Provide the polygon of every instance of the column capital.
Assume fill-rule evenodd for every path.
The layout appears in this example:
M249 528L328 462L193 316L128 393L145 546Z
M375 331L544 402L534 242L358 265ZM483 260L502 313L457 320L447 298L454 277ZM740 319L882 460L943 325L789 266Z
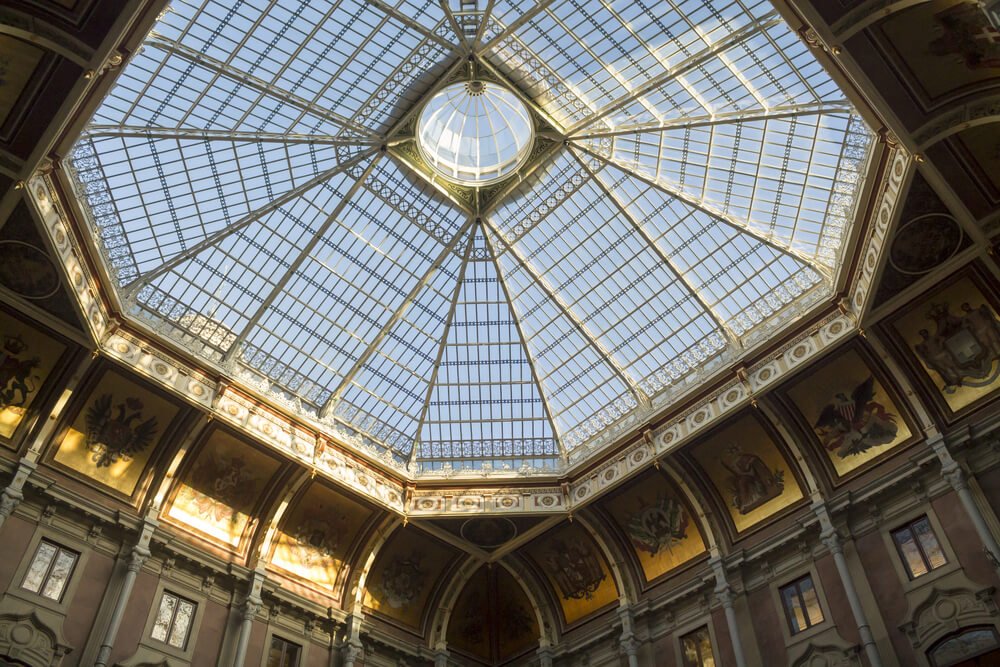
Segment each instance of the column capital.
M341 650L344 661L353 663L363 657L364 653L364 649L362 643L351 640L342 646Z
M629 636L629 637L621 639L619 649L620 653L628 657L637 657L638 651L642 644L635 636Z
M10 516L23 499L23 493L18 489L13 488L10 486L5 488L0 493L0 518L4 519Z
M828 530L823 530L819 536L821 541L831 553L836 554L844 553L841 539L836 529L831 526Z
M137 544L132 549L128 557L128 561L126 566L128 571L134 573L138 573L141 569L146 560L150 557L151 553L149 549L143 546Z
M259 598L247 598L242 604L239 611L241 621L252 621L260 610L262 606L262 600Z
M959 464L953 460L942 464L942 475L955 491L964 491L969 489L968 482L968 476Z

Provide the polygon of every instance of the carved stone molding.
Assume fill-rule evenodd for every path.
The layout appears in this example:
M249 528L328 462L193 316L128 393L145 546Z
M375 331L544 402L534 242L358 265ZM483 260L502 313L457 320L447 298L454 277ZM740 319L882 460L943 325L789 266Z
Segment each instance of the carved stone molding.
M913 138L921 152L928 148L952 135L974 126L992 123L1000 123L1000 95L994 94L981 97L958 107L946 110L927 122L913 133Z
M34 611L21 613L8 613L0 614L0 652L10 658L29 664L46 665L55 664L72 649L62 640L60 632L48 624Z
M998 608L994 598L995 587L991 587L975 590L968 588L952 588L946 589L934 587L924 595L922 601L914 605L911 612L899 627L906 635L915 649L928 646L941 637L968 625L992 625L998 621Z
M859 649L855 646L836 646L810 643L801 654L794 661L790 663L791 667L860 667Z

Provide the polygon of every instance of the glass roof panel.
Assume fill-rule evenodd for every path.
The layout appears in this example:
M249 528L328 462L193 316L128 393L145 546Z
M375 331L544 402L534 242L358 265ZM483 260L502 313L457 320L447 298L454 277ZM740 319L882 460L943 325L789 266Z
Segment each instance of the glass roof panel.
M720 218L698 209L612 165L608 165L596 175L608 190L614 192L631 218L636 220L680 274L686 276L692 287L719 319L738 334L765 318L820 281L821 275L800 257L786 252Z
M455 293L447 326L421 423L419 460L425 469L440 467L444 462L479 468L484 462L497 467L548 464L554 468L558 460L559 450L530 355L525 346L491 250L482 231L478 229L466 251L467 255Z
M127 315L304 418L336 432L351 431L416 474L441 474L449 467L559 469L568 454L622 419L670 402L672 385L684 388L742 355L741 342L807 311L834 286L868 162L873 137L811 52L767 0L556 0L541 2L438 0L176 1L128 63L76 146L71 163L79 198ZM510 181L482 191L434 177L403 150L428 98L466 78L504 81L530 109L539 146Z
M652 249L612 197L588 176L581 186L566 196L511 247L565 306L568 311L636 386L663 366L717 330L710 316L690 291ZM575 161L568 151L555 158L555 163Z
M857 116L845 111L824 113L805 113L761 119L737 120L615 136L613 159L616 163L693 202L739 220L788 247L831 268L835 263L845 220L832 205L841 192L854 201L871 137Z

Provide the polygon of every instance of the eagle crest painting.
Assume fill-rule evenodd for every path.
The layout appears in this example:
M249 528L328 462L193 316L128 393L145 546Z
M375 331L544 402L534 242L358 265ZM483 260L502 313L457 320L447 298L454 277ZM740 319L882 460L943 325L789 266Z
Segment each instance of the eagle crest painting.
M817 436L825 447L842 459L865 452L874 447L889 444L896 438L898 431L896 416L889 413L884 405L874 399L876 394L874 377L869 375L867 379L856 386L848 397L845 392L839 392L834 395L831 401L824 406L814 426Z
M114 404L112 394L104 394L95 400L86 413L86 437L87 445L92 455L92 460L97 467L108 467L120 461L127 462L150 445L158 429L156 416L143 420L144 403L139 399L132 396Z

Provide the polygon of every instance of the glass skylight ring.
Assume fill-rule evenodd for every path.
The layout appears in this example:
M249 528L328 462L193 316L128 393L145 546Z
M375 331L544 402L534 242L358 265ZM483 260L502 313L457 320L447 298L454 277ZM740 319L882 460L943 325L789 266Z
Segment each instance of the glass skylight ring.
M534 142L534 125L528 108L514 93L493 82L467 81L446 86L428 100L418 119L416 143L422 157L437 174L449 181L457 184L478 187L502 180L518 170L529 156Z

